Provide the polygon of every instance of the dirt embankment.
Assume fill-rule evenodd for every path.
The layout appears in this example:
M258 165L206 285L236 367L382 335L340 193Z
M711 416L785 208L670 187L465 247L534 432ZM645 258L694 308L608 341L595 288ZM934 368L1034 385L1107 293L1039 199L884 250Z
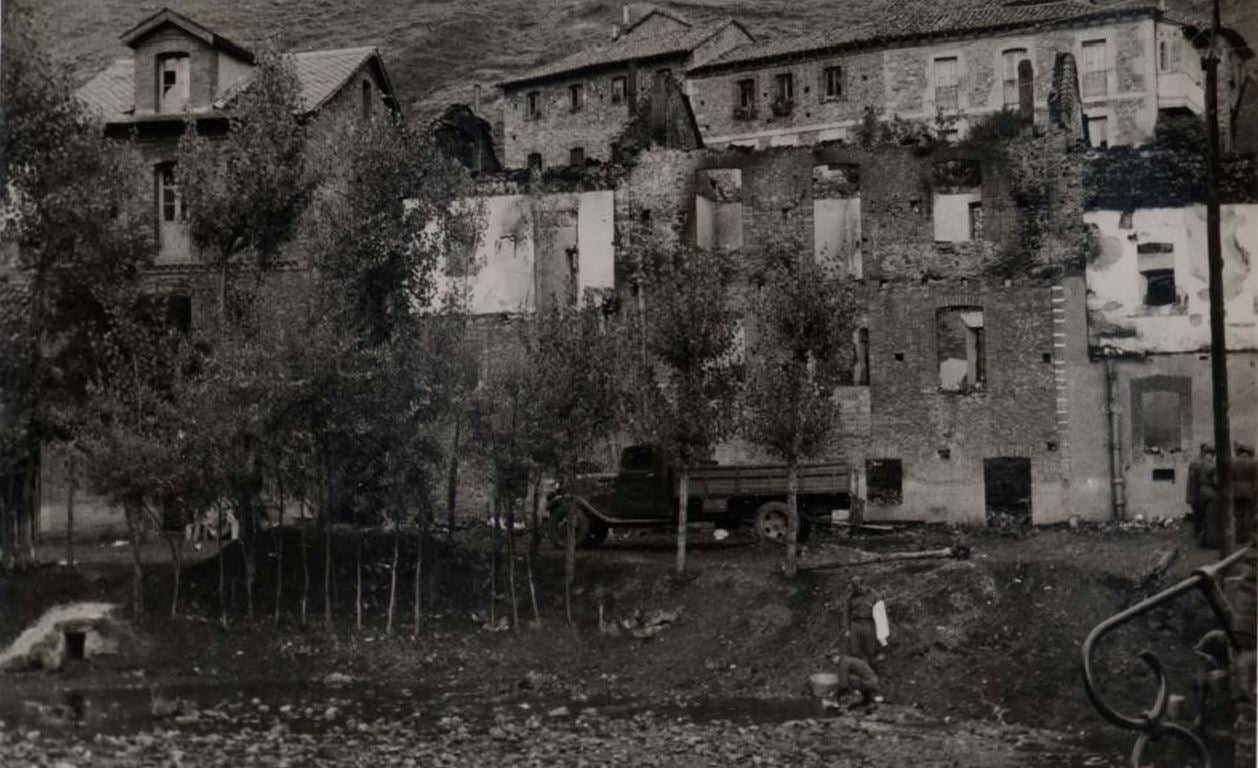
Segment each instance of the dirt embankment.
M855 568L806 571L790 583L777 574L778 552L746 543L707 544L693 552L689 578L673 578L671 542L661 535L614 540L603 549L580 552L574 601L575 631L564 622L561 554L546 547L535 565L544 628L487 633L471 618L487 614L489 585L486 551L433 543L425 553L424 630L418 640L382 641L392 539L383 535L364 541L366 630L353 636L354 545L338 543L335 604L340 640L294 626L303 568L295 546L287 542L282 630L272 630L275 562L272 549L261 553L255 607L259 624L250 630L243 620L238 556L227 560L228 599L235 621L227 632L217 628L218 561L205 560L185 572L186 607L200 620L152 621L148 631L163 641L151 661L150 678L211 670L221 676L321 675L334 668L365 677L483 690L490 696L529 687L598 700L641 699L691 701L799 696L809 673L827 668L826 655L839 641L837 602ZM893 636L876 665L889 703L917 706L930 714L1073 731L1102 729L1079 680L1080 645L1090 627L1142 596L1135 579L1168 547L1184 550L1166 579L1175 580L1212 555L1191 548L1187 532L1171 529L1140 532L1045 530L1019 538L972 536L973 558L861 566L859 571L888 604ZM1135 655L1148 646L1158 651L1184 689L1194 668L1188 649L1211 624L1204 603L1191 597L1119 634L1099 662L1108 690L1133 711L1149 706L1154 686ZM0 599L25 595L5 613L5 635L17 634L8 617L36 615L40 597L125 597L126 572L96 583L77 583L62 571L44 569L0 582ZM928 548L949 543L952 532L924 527L887 541L819 537L808 552L813 559L841 556L855 549ZM635 615L678 610L681 614L650 640L599 631L599 606L606 626ZM156 566L148 584L150 611L160 615L168 609L169 573ZM402 549L399 624L408 628L413 549ZM310 552L312 624L319 623L322 560ZM532 617L521 565L517 596L524 623ZM512 615L503 575L495 615Z

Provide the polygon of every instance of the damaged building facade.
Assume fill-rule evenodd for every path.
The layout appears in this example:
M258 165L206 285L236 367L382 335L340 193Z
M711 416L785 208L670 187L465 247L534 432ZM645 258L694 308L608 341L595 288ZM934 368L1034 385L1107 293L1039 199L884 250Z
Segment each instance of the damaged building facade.
M871 519L982 524L1009 516L1039 524L1141 513L1149 517L1183 515L1183 466L1210 431L1203 208L1199 197L1114 207L1091 190L1112 152L1132 152L1137 167L1148 159L1138 152L1168 122L1202 114L1199 26L1147 4L1105 8L1082 2L998 3L983 11L943 15L879 32L823 32L805 38L762 43L749 40L671 74L689 99L686 111L652 109L650 94L639 97L642 112L672 127L653 126L654 140L627 157L616 153L625 115L593 140L577 109L552 116L544 137L521 130L529 83L504 83L502 138L507 167L568 165L567 146L579 141L590 164L582 195L610 195L611 222L600 201L597 238L577 226L574 253L535 255L527 284L511 279L500 255L490 254L473 282L513 296L516 307L536 307L544 276L559 270L616 277L616 254L644 223L700 247L733 249L749 259L769 242L798 242L801 252L833 264L859 287L863 308L850 380L834 394L843 408L832 452L854 466L853 490ZM1248 263L1255 242L1253 200L1239 200L1223 214L1229 278L1229 330L1235 434L1254 434L1255 287ZM1237 102L1244 42L1228 31L1219 102L1228 109ZM555 83L554 101L575 82L603 77L577 55L540 71ZM731 462L765 458L743 440L720 445L715 458ZM507 219L490 217L490 240L511 242ZM542 188L558 177L543 169ZM612 288L631 290L621 275Z

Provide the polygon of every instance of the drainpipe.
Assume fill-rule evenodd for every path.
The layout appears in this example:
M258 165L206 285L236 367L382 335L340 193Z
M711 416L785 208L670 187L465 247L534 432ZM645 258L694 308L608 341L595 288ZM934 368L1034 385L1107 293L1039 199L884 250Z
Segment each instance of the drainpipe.
M1105 358L1105 377L1106 409L1109 416L1108 423L1109 430L1110 460L1109 465L1112 494L1112 511L1114 521L1123 521L1126 516L1125 483L1123 472L1121 449L1121 421L1115 393L1117 377L1112 358Z

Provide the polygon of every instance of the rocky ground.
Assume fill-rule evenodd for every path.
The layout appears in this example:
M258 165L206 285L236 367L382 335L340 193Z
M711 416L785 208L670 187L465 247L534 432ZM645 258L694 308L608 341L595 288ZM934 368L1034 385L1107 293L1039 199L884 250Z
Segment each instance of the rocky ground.
M487 582L474 577L461 593L443 582L418 638L383 635L381 579L369 581L367 623L361 632L342 625L335 636L291 627L292 606L283 606L283 629L237 621L226 632L213 621L212 596L198 580L215 571L206 563L190 568L192 618L147 621L139 630L149 640L143 659L72 665L57 674L29 673L0 679L0 766L241 765L463 765L488 761L509 765L709 765L720 764L1060 766L1120 764L1130 738L1102 723L1085 699L1078 675L1079 643L1093 625L1154 587L1139 578L1168 553L1179 551L1162 583L1177 579L1211 555L1189 547L1188 533L1172 528L1047 530L1028 534L971 536L972 558L857 566L888 603L893 637L878 667L887 701L875 709L827 710L802 692L808 674L827 668L826 655L837 639L836 601L854 568L807 570L791 583L776 574L777 553L735 539L697 547L688 579L671 577L671 544L666 537L615 538L606 549L580 552L573 629L563 619L560 554L546 550L537 565L542 625L529 627L531 612L521 581L519 631L486 631ZM1154 688L1134 654L1148 646L1162 654L1180 691L1192 680L1188 647L1209 623L1202 604L1190 600L1133 627L1099 658L1108 693L1134 711L1149 706ZM862 553L925 549L955 541L955 532L920 527L872 540L820 536L807 553L810 562L856 559ZM57 570L0 581L0 600L23 592L23 578L54 584L57 602L74 592L74 580ZM125 580L100 577L84 596L125 593ZM497 619L512 613L504 588L494 607ZM667 619L653 633L638 632L654 615ZM339 620L352 616L341 599Z

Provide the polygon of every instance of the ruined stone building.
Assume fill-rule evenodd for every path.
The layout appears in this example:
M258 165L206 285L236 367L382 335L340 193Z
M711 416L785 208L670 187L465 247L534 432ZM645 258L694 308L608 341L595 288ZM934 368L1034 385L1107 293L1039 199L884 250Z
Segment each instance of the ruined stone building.
M750 256L787 237L816 259L832 261L861 288L864 306L850 381L835 394L844 407L833 452L858 468L852 487L872 518L982 524L1007 514L1040 523L1141 514L1151 517L1184 514L1183 467L1210 431L1202 174L1183 151L1164 157L1161 137L1202 115L1201 24L1142 2L1109 7L1066 1L993 3L989 8L820 32L801 39L742 43L687 67L683 87L691 113L671 116L699 133L698 145L655 140L628 156L613 151L634 111L619 110L594 133L580 106L563 95L603 87L603 70L585 67L579 54L537 71L538 79L504 84L505 165L545 169L512 197L502 196L501 178L484 182L491 205L484 270L474 278L481 313L525 311L596 286L627 290L616 261L618 251L644 224L704 248L727 248ZM1255 288L1249 262L1257 245L1254 166L1238 161L1224 214L1234 431L1255 433ZM1228 31L1220 73L1220 104L1231 115L1241 89L1245 41ZM540 232L531 222L542 199L561 208L559 246L533 247L519 260L521 231ZM737 438L717 450L723 462L764 458ZM529 95L567 109L530 112ZM652 113L651 93L638 98L637 114Z

